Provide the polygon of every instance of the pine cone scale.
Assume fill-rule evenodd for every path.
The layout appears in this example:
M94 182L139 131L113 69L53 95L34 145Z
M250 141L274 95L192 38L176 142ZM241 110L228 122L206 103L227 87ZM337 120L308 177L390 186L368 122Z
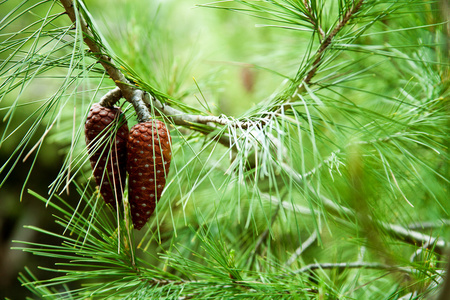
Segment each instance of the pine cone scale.
M94 103L90 110L85 125L85 138L89 154L91 154L90 161L96 183L99 186L100 192L106 203L110 204L115 208L116 202L121 203L123 191L125 186L127 155L128 127L120 109L116 107L112 108L102 107L99 103ZM115 127L120 126L114 134Z
M131 205L131 215L135 229L141 229L148 220L155 209L156 203L160 198L164 188L168 171L169 171L171 156L170 143L170 134L163 122L156 120L146 122L137 124L131 129L128 142L128 157L127 168L129 175L129 201Z

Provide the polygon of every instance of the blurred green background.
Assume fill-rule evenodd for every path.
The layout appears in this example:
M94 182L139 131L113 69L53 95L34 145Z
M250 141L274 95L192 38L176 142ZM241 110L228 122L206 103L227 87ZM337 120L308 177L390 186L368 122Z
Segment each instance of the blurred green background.
M269 23L249 16L195 6L207 2L188 0L145 1L119 0L113 4L100 1L87 0L86 3L101 32L113 51L143 77L160 89L192 106L200 106L198 99L204 96L214 115L222 114L238 117L280 89L286 77L295 75L301 55L308 49L309 33L258 26ZM34 225L52 231L61 232L61 227L55 225L51 210L26 193L27 189L31 189L42 195L47 195L49 185L53 182L63 164L71 136L60 134L68 132L64 124L56 124L43 145L25 189L23 186L33 159L32 155L24 162L20 159L12 174L0 190L0 229L1 233L0 256L0 298L22 299L30 293L17 282L17 273L28 265L39 279L44 279L52 274L44 272L40 273L36 267L53 266L54 261L10 249L13 245L11 240L39 241L44 238L46 243L58 243L27 229L23 225ZM0 133L10 135L0 149L0 166L6 162L27 131L27 126L31 120L22 124L37 106L33 104L17 109L7 132L5 122L0 122ZM399 86L395 63L372 68L369 81L364 76L354 80L355 94L359 95L355 88L365 88L369 85L381 94ZM47 98L58 89L63 71L55 70L54 78L36 79L21 95L21 104ZM377 35L364 37L366 43L400 45L413 38L407 33L402 34L403 40ZM34 10L8 29L20 28L47 12L46 6ZM366 99L355 99L369 108L377 107L380 111L392 109L392 103L369 101L374 100L368 94ZM0 103L0 119L4 120L9 107L16 101L16 95L12 93ZM437 219L445 213L436 205L423 212L424 219ZM375 65L383 59L377 57L360 61L356 65L361 69ZM46 129L42 127L25 149L24 154L29 153ZM16 4L13 0L1 4L0 19ZM347 253L343 250L353 242L345 241L346 245L331 254L345 259ZM75 192L63 197L75 207L79 197ZM417 213L402 202L391 205L410 211L412 220ZM81 87L87 90L95 89L97 82L93 79ZM319 255L323 257L330 254L322 252L318 253L306 253L311 262ZM426 15L417 17L430 18L429 23L438 22L443 16ZM416 209L425 209L433 201L418 203ZM68 106L64 115L71 116L73 107ZM389 211L389 206L383 202L379 210ZM78 105L87 99L74 99L74 103ZM392 220L410 217L391 215ZM420 32L426 37L428 28ZM363 56L355 52L353 58ZM403 15L403 22L408 23L408 19ZM444 229L439 233L449 235ZM337 121L343 116L335 115ZM62 18L58 22L70 21ZM130 120L131 127L136 120ZM63 9L55 6L55 11ZM105 84L113 84L105 79ZM196 83L201 89L201 96ZM87 91L86 98L91 94ZM78 115L77 121L82 122Z

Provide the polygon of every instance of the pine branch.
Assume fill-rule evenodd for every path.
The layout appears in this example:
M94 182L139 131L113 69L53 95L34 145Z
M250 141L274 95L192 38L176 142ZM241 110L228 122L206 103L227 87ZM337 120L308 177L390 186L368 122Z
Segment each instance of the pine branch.
M434 249L437 253L441 254L445 251L447 243L442 238L436 237L428 236L419 232L409 229L399 225L387 223L388 222L374 221L379 225L390 235L395 238L399 239L409 244L414 245L421 244L419 245L430 244L435 245ZM324 201L324 205L330 209L334 210L338 215L340 211L350 216L362 218L364 216L358 216L358 213L346 207L335 204L334 202L327 198L322 196L322 200ZM372 219L370 215L368 219Z
M416 244L424 245L428 244L429 245L433 245L436 253L442 254L445 252L447 243L443 239L436 237L426 235L416 231L411 230L402 226L394 224L390 224L385 222L378 222L391 236L396 237L405 242L412 245L418 245Z
M95 56L118 87L123 97L132 104L140 121L148 120L151 116L149 112L155 110L169 118L174 124L182 126L205 133L210 133L217 129L217 125L227 126L231 126L235 128L247 129L256 123L253 121L241 121L230 118L223 115L219 116L209 116L192 114L188 114L172 107L164 103L152 95L138 88L130 82L114 63L111 57L104 53L95 38L86 21L79 12L77 14L72 0L60 0L72 22L79 25L84 35L84 41L89 48L91 53ZM353 15L359 11L364 1L362 0L350 7L332 32L325 37L323 30L314 20L312 16L312 11L309 5L304 4L310 14L310 20L323 38L321 45L315 55L316 58L312 65L312 69L307 73L297 91L298 94L304 85L309 85L311 80L315 75L322 61L325 52L331 44L333 39L347 23ZM117 89L115 89L111 99L109 95L104 95L109 99L103 99L102 102L109 106L113 105L118 99L119 93ZM264 124L268 124L273 116L264 114L255 121ZM221 136L217 138L221 144L229 147L231 143L229 137ZM207 125L207 127L197 128L195 124ZM279 113L280 107L275 113Z
M333 30L333 31L324 38L315 56L316 58L312 64L312 68L306 75L302 81L303 82L298 89L297 93L303 89L305 85L310 85L312 79L315 75L318 69L322 62L323 56L325 52L329 47L331 45L334 38L348 22L351 18L353 16L359 11L364 1L365 0L359 0L357 3L352 5L346 12L343 16L341 20ZM319 32L320 34L320 27L318 27Z
M122 92L120 88L118 87L116 87L116 88L109 91L101 98L99 102L101 106L106 107L112 107L116 103L122 98Z
M379 263L361 262L352 262L348 263L346 262L344 263L324 263L310 264L306 266L292 272L294 274L299 274L304 273L310 271L321 269L337 269L341 271L351 268L355 269L380 269L385 270L394 271L411 274L415 271L412 269L406 268L384 264Z
M111 106L122 97L133 105L140 123L151 118L150 111L155 111L171 120L172 124L183 126L200 132L205 134L209 134L217 130L217 125L224 125L231 126L236 128L245 129L253 125L253 121L241 121L228 118L224 116L211 116L188 114L163 103L155 97L133 85L123 74L108 55L104 54L102 50L95 41L94 37L86 22L80 13L77 14L72 0L60 0L72 22L79 25L84 35L84 41L94 55L98 60L115 83L117 87L109 92L101 99L101 103L106 106ZM220 132L212 137L212 138L226 147L234 148L235 144L230 137ZM263 124L270 121L266 118L262 118L258 121Z
M317 230L313 230L315 231L309 236L307 240L303 242L301 246L296 249L296 250L287 261L284 265L289 266L293 264L301 254L317 240Z
M442 219L436 222L429 221L431 222L418 222L412 223L408 225L408 229L415 230L425 230L443 227L447 227L450 226L450 219Z
M376 223L388 233L392 237L401 240L406 243L416 246L419 244L422 245L428 244L434 246L434 251L440 254L444 253L446 248L447 243L442 238L430 236L421 233L404 227L402 226L385 222L376 221ZM344 222L349 217L353 218L358 217L358 214L352 210L344 206L335 204L333 201L323 196L319 196L322 200L325 207L332 212L335 218ZM281 205L286 209L303 214L308 215L314 214L318 216L323 213L315 211L313 213L309 208L284 201L279 200L274 197L271 197L266 199L275 203L273 204ZM298 178L298 174L294 179ZM316 193L312 189L311 192ZM345 218L341 216L344 214Z
M163 114L173 122L173 124L187 127L191 129L199 131L206 134L215 131L216 126L211 123L222 125L226 125L232 122L223 117L197 115L187 114L167 105L163 105L162 102L153 97L149 94L138 89L137 88L133 96L130 100L138 116L138 120L147 120L151 118L149 111L152 111L152 108ZM123 95L120 87L116 87L115 89L111 90L101 98L99 102L102 106L109 107L113 106L118 101L121 99ZM217 140L226 147L233 147L228 137L224 135L220 134L212 138ZM203 124L209 126L209 129L199 129L192 126L195 124ZM234 122L233 125L250 126L244 122Z
M314 18L313 13L313 11L309 3L308 4L308 0L304 0L303 3L309 14L307 16L312 25L314 26L319 33L322 40L326 38L326 35L322 28L318 23L316 18Z
M101 103L107 106L111 106L122 97L132 104L138 116L139 121L142 122L151 119L150 111L154 108L159 112L171 119L174 124L188 127L195 130L192 125L195 124L202 124L212 127L206 131L211 132L216 128L211 124L224 125L228 125L240 128L248 128L254 122L246 122L231 120L223 116L210 116L187 114L170 106L163 103L148 93L138 88L131 83L113 62L110 56L104 53L95 38L88 26L86 20L82 17L80 13L75 11L75 7L72 0L61 0L66 12L74 24L79 24L84 35L83 40L111 78L115 83L117 88L111 91L101 99ZM228 138L218 137L219 141L226 146L230 146L230 142ZM203 132L205 130L198 130ZM265 122L265 120L260 121Z
M138 89L131 85L124 75L114 64L109 56L103 53L103 52L92 32L89 28L87 23L85 19L81 16L80 12L75 10L74 4L72 0L60 0L66 12L70 19L76 26L80 26L80 30L82 31L83 35L83 40L93 54L98 60L111 78L120 89L124 97L130 102L134 95Z

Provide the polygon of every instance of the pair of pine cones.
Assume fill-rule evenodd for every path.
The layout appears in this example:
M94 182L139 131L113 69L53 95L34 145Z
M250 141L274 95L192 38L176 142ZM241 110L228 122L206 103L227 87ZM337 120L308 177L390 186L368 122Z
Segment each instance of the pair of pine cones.
M106 203L111 204L114 208L121 203L126 180L126 175L128 171L128 194L133 224L135 229L141 229L155 210L156 203L160 198L164 188L171 161L171 139L170 134L165 125L160 120L152 120L136 124L129 131L126 119L119 107L108 108L96 103L90 109L85 125L85 137L88 151L90 155L90 162L95 180Z

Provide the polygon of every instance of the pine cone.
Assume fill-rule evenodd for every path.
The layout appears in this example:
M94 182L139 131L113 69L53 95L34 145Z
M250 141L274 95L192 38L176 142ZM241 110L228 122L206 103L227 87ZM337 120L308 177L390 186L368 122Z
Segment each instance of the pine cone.
M132 219L135 229L141 229L148 220L155 209L156 203L160 198L165 185L167 175L169 171L171 156L171 141L170 134L165 125L161 121L155 120L139 123L132 127L130 133L128 141L128 157L127 168L129 176L129 201L131 205L131 213Z
M100 192L106 203L110 204L116 208L116 197L118 204L122 202L123 191L125 187L127 154L127 143L129 131L126 120L120 108L116 107L110 108L103 107L98 103L94 103L90 110L85 125L85 138L88 150L91 155L90 160L91 165L97 185L100 186Z

